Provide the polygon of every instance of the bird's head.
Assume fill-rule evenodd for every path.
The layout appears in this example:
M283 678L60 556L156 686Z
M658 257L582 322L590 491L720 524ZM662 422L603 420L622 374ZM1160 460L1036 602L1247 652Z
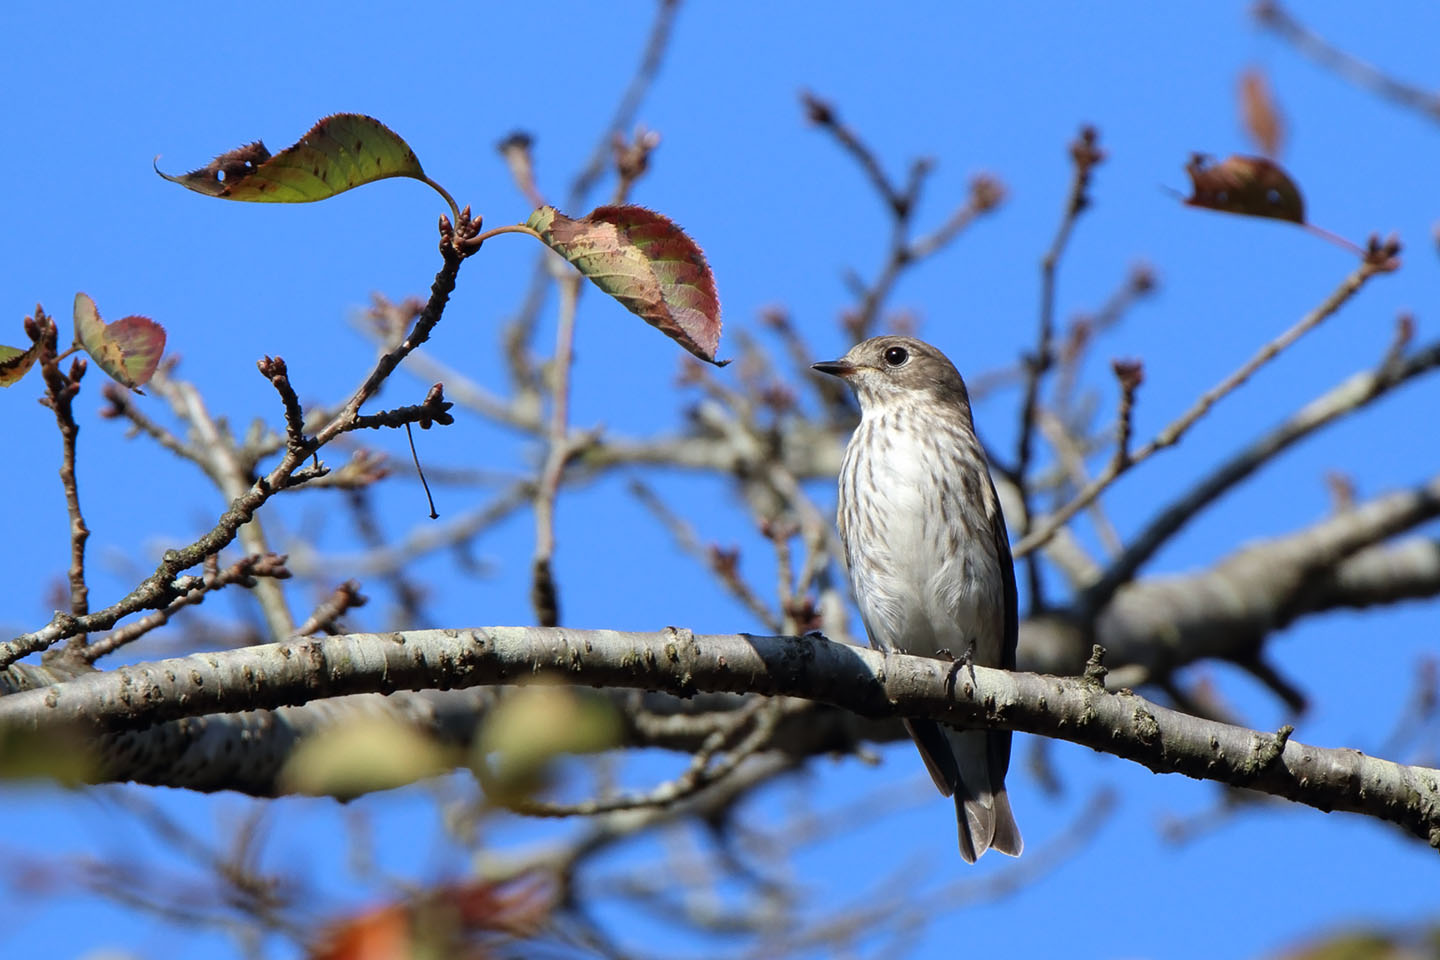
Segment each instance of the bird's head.
M841 378L855 393L863 411L876 409L898 401L926 399L943 404L957 404L968 408L968 397L963 379L949 359L936 348L915 338L900 336L880 336L855 344L841 359L811 364L814 370Z

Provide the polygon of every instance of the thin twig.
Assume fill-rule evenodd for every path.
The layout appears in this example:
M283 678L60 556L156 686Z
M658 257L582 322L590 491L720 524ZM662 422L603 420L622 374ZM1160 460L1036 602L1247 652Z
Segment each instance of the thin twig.
M737 551L724 550L714 545L704 546L692 525L668 506L651 487L637 479L631 479L628 489L657 519L667 530L678 547L698 560L715 574L720 583L767 629L778 632L783 619L759 596L739 574L738 565L739 556Z
M807 91L801 93L802 104L810 121L824 130L855 160L897 219L907 219L915 197L896 185L885 172L874 152L853 130L840 121L832 104Z
M68 574L71 615L84 617L89 611L85 564L85 551L90 532L83 516L79 497L75 466L79 426L74 416L73 403L88 365L84 357L73 359L68 373L61 372L55 322L37 306L34 317L26 319L25 330L40 347L39 362L46 391L41 401L53 411L62 440L62 459L59 472L67 508L71 559ZM86 642L84 634L77 634L69 646L71 652L83 650Z
M912 161L904 184L900 185L886 174L876 154L855 131L840 121L833 105L808 92L801 94L802 104L810 121L830 135L859 165L890 213L890 237L885 261L874 281L867 286L855 279L852 286L860 304L844 321L848 335L855 341L871 335L883 304L905 269L943 250L976 218L997 208L1004 200L1004 187L997 179L981 174L972 179L969 196L939 228L919 238L911 238L913 219L925 181L934 166L930 160L923 158Z
M85 661L92 663L166 624L181 609L201 603L210 594L231 585L238 584L253 589L257 578L285 579L290 577L285 555L270 554L245 557L223 570L218 569L216 557L212 555L204 560L204 576L181 578L176 587L185 591L163 608L128 624L88 646L82 654Z
M360 591L360 584L354 580L346 580L335 588L331 595L319 604L311 614L296 630L296 636L310 636L322 630L332 633L343 632L337 623L339 618L352 609L363 606L369 601Z
M432 386L421 404L408 405L371 414L356 416L351 423L352 429L371 429L394 428L416 424L427 430L435 423L446 426L454 424L454 417L448 412L454 405L444 398L443 383L436 382Z
M156 391L170 403L176 414L188 424L194 439L194 445L201 455L200 466L226 499L233 503L253 487L252 465L242 453L228 428L211 415L199 391L193 383L172 379L161 371L151 381ZM288 637L293 630L294 622L285 594L279 583L267 579L256 582L253 595L261 610L270 638L277 641ZM243 550L249 555L265 555L271 552L263 525L257 517L252 517L237 528L236 535ZM302 434L299 441L290 441L286 427L290 453L303 457L308 450ZM283 378L282 399L289 384ZM279 367L283 375L283 360Z
M1375 275L1395 270L1399 243L1392 241L1373 256L1366 258L1323 303L1278 337L1263 346L1251 359L1204 394L1183 414L1160 432L1156 437L1125 460L1112 462L1102 474L1063 507L1049 515L1014 547L1015 556L1026 556L1044 544L1080 510L1085 508L1118 477L1154 454L1174 444L1222 398L1240 386L1259 369L1302 336L1339 310Z
M287 442L293 449L304 449L306 444L304 429L304 415L296 392L288 377L288 370L284 360L278 356L272 358L267 355L257 362L257 369L272 385L280 396L283 405Z
M1121 389L1121 396L1117 413L1116 440L1112 461L1115 465L1122 468L1131 458L1130 445L1133 428L1133 411L1136 394L1144 378L1143 365L1138 361L1114 360L1111 365Z
M1076 221L1089 204L1088 192L1094 167L1103 161L1104 155L1098 146L1098 134L1094 127L1086 126L1071 144L1072 178L1064 212L1052 242L1041 262L1041 304L1035 352L1026 359L1025 388L1016 458L1015 471L1019 493L1023 504L1020 534L1026 539L1033 525L1034 513L1031 506L1029 476L1033 453L1033 440L1038 422L1037 412L1041 383L1054 361L1053 352L1056 272ZM1037 609L1044 608L1042 580L1037 555L1026 559L1027 584L1030 605Z
M102 397L111 405L102 409L100 415L106 418L117 418L122 417L130 422L136 430L148 436L163 448L184 459L197 463L202 462L202 454L182 441L173 433L153 420L134 403L130 392L116 382L107 382L101 386Z
M0 669L61 639L111 627L124 617L141 610L163 607L189 590L188 584L176 576L232 543L240 530L254 518L256 511L276 493L317 473L303 464L313 452L351 428L359 407L376 391L398 364L427 338L440 319L465 255L455 248L455 239L473 235L475 228L463 215L457 228L443 217L441 221L441 247L444 263L432 285L431 296L409 337L379 358L371 374L337 415L310 439L305 453L287 449L277 465L232 501L213 528L184 548L167 550L155 571L117 602L100 611L81 616L60 612L44 627L0 644Z
M1290 418L1225 461L1169 505L1159 511L1086 594L1083 602L1090 610L1099 610L1172 536L1205 507L1289 447L1324 426L1366 406L1411 379L1440 368L1440 341L1412 353L1399 364L1385 362L1376 370L1357 373L1304 406Z
M1060 506L1075 490L1084 488L1092 480L1086 465L1086 452L1081 443L1082 438L1076 437L1056 414L1042 407L1038 412L1040 418L1038 426L1040 432L1055 453L1058 468L1064 473L1067 483L1055 487L1055 507ZM1113 555L1120 551L1121 544L1118 532L1106 514L1099 501L1091 504L1087 511L1105 549ZM1085 567L1098 575L1094 562L1086 555Z
M680 6L680 0L657 0L655 14L641 59L634 74L585 165L572 182L567 198L567 205L572 209L578 209L605 171L615 136L624 133L634 125L636 115L662 65L671 40L675 18Z

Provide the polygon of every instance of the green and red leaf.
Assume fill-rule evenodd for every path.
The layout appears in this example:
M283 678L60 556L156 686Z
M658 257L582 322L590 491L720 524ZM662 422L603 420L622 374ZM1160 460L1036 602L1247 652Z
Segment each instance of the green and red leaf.
M321 120L295 144L272 156L260 140L223 154L204 167L182 175L170 175L156 169L161 176L196 192L236 201L304 203L323 200L355 187L386 178L407 177L431 184L412 148L397 134L374 118L358 114L336 114Z
M703 360L714 363L722 328L720 305L713 275L699 246L668 218L640 206L601 206L579 220L570 218L548 206L539 207L526 222L546 243L610 296Z
M1300 224L1305 224L1304 200L1298 187L1286 172L1271 160L1262 157L1232 156L1217 164L1201 154L1194 154L1186 169L1192 181L1192 196L1183 201L1189 205L1224 212L1284 220Z
M76 295L74 305L74 321L76 340L106 373L121 384L137 390L151 379L163 354L166 338L164 327L143 316L128 316L107 325L102 321L92 298L83 292Z
M33 365L39 354L39 344L35 343L28 349L23 349L0 345L0 387L8 387L19 381Z

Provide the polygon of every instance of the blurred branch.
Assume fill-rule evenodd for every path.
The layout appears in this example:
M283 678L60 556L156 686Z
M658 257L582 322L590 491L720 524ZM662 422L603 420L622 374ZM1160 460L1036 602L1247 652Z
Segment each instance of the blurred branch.
M715 758L736 730L733 723L708 735L693 756L687 768L680 776L641 794L595 799L573 804L550 803L526 799L506 803L508 808L527 816L552 817L593 816L597 814L648 807L667 806L701 791L735 772L741 764L766 748L774 734L784 711L783 701L755 699L740 710L741 722L752 721L752 729L716 763Z
M617 135L624 135L634 124L637 113L661 68L672 38L674 22L680 6L680 0L656 0L654 16L644 50L634 73L584 166L572 181L566 200L568 210L578 210L605 171L608 161L612 159L612 146Z
M826 132L856 161L887 208L891 219L890 239L885 262L875 280L866 287L858 286L859 308L846 319L847 334L856 342L872 335L882 306L904 269L942 251L976 218L997 208L1004 200L1004 187L996 179L982 174L972 178L969 196L940 227L925 236L912 239L913 219L926 178L934 168L930 160L921 158L912 162L904 186L899 185L886 174L874 152L855 131L840 121L833 105L806 91L800 96L809 121Z
M1374 66L1335 46L1296 19L1276 0L1261 0L1252 7L1252 13L1259 24L1316 62L1352 83L1396 104L1418 111L1433 121L1440 121L1440 95L1397 80Z
M552 381L552 403L547 455L535 487L534 508L536 534L533 560L531 599L541 626L556 626L560 622L558 589L554 579L552 563L555 547L555 506L563 473L576 451L569 430L570 382L573 364L574 325L582 277L572 271L558 279L560 298L555 351L550 373Z

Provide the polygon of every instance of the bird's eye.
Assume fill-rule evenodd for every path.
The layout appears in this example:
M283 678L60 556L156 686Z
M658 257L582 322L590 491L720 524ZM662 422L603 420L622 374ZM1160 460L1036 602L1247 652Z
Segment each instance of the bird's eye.
M884 359L887 364L893 367L897 367L905 363L909 357L908 351L902 347L896 346L887 349L884 354Z

